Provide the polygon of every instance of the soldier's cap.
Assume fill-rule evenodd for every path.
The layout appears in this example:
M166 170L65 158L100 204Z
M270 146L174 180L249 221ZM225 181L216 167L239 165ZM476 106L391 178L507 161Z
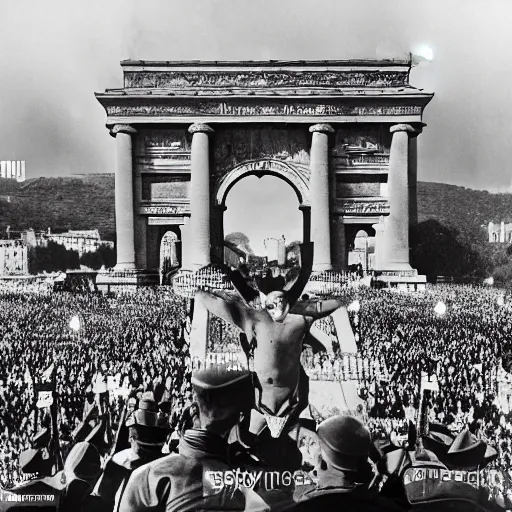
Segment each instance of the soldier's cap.
M371 437L369 431L357 418L350 416L334 416L322 422L319 426L317 432L322 450L327 460L333 468L343 471L348 471L357 473L366 476L371 472L371 467L368 462L371 444Z
M46 473L51 469L51 459L47 456L43 458L43 449L37 448L39 449L30 448L20 453L19 460L19 465L22 471L27 474Z
M134 426L139 432L139 441L153 444L154 429L162 430L165 435L168 428L168 416L161 411L156 401L152 392L144 392L141 397L138 404L138 408L130 415L125 424L129 427ZM158 443L161 443L159 438ZM148 438L145 434L149 436Z
M95 426L85 439L85 442L89 443L94 446L98 450L103 450L106 446L105 436L106 430L106 421L102 418L99 423Z
M31 442L32 448L36 449L41 448L48 446L50 439L50 430L47 428L43 428L33 437Z
M458 434L448 450L446 458L443 462L447 465L449 469L456 469L461 468L466 469L484 465L484 462L487 450L487 445L482 440L478 439L466 428Z
M92 443L84 442L79 442L72 448L67 457L64 464L64 469L55 474L54 476L44 479L45 483L56 489L61 490L70 484L73 480L80 480L91 483L95 481L101 472L101 461L99 452Z
M212 365L204 369L196 370L192 373L191 383L198 388L206 390L215 390L226 389L239 384L249 382L251 378L251 373L247 370L236 370L230 369L230 366L223 364L218 365Z

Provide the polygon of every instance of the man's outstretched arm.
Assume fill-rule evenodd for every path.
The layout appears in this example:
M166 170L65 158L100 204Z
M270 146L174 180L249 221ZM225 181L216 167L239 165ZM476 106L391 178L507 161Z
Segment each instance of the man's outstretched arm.
M298 303L292 310L292 313L310 317L314 320L326 317L341 307L342 307L343 303L340 299L330 299L322 301L310 301Z
M195 296L195 300L203 304L208 311L214 315L242 329L245 316L245 305L226 294L221 294L218 292L207 292L199 289Z

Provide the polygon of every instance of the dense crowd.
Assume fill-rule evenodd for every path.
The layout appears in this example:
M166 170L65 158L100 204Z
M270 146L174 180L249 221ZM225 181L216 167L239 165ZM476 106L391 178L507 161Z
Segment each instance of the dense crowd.
M505 484L492 487L499 502L505 502L508 508L512 508L512 415L498 395L499 382L497 378L502 356L511 349L512 339L511 306L500 290L467 286L440 285L428 289L426 293L415 295L390 294L389 292L359 289L360 311L349 313L358 338L362 355L372 359L383 357L390 374L389 383L383 382L365 390L371 417L387 422L391 419L406 419L409 407L417 408L419 403L419 387L420 369L437 377L439 391L432 391L430 406L430 420L446 424L457 434L466 426L498 450L498 459L492 464L507 480ZM434 310L440 301L447 307L443 315Z
M152 389L158 381L168 388L174 401L180 396L185 397L189 394L187 375L189 368L183 364L188 356L188 347L184 340L184 331L187 309L186 302L167 291L139 290L136 294L112 296L103 295L60 293L45 295L29 293L4 293L0 298L0 404L0 483L7 487L21 479L18 463L19 452L29 447L29 442L34 433L34 404L33 383L54 361L57 375L57 391L60 396L59 428L62 433L74 430L81 423L87 394L91 392L91 384L94 374L99 371L106 375L118 376L118 381L135 388ZM112 425L116 425L122 406L120 399L111 401ZM74 331L69 327L70 319L78 313L82 321L80 331Z
M115 376L122 385L150 390L159 384L167 388L175 405L180 398L191 399L189 385L190 361L185 334L189 302L176 296L166 287L116 295L55 293L42 294L3 290L0 294L0 404L0 483L7 488L23 478L18 466L19 453L28 446L35 426L33 382L53 361L57 369L57 390L60 396L59 427L62 434L71 431L80 423L93 376L98 371ZM498 289L439 285L422 294L404 294L361 288L347 292L347 301L357 298L361 307L350 310L350 317L362 357L369 361L381 361L389 373L389 379L363 379L360 392L367 403L369 426L375 431L385 432L397 440L407 435L408 416L418 407L420 368L437 377L439 391L431 394L430 419L448 425L456 433L466 425L496 448L499 455L493 466L510 480L501 485L487 481L497 501L512 507L512 414L497 399L497 376L501 357L512 345L511 305ZM210 337L216 340L209 349L233 352L239 351L240 331L219 321L212 321ZM110 403L113 426L118 422L123 400L114 397ZM336 342L335 330L329 318L317 324ZM82 324L78 332L69 328L70 318L79 315ZM446 314L436 313L434 308L439 301L446 305ZM315 359L313 364L325 365L324 357ZM173 414L178 417L181 411L175 409Z

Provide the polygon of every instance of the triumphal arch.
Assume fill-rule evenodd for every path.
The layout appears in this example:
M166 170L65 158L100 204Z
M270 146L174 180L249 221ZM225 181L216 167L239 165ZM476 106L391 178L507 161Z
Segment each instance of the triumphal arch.
M274 175L288 183L296 193L303 216L303 239L314 242L314 271L343 270L347 263L347 250L358 230L363 229L376 238L375 266L391 275L415 276L409 262L409 226L417 221L416 185L417 181L417 137L423 129L423 110L433 96L409 85L410 61L352 61L238 62L169 62L123 61L124 87L95 94L107 114L107 127L116 141L115 195L116 199L117 269L126 273L149 273L158 268L160 240L167 231L174 231L179 241L178 259L183 268L196 269L223 259L223 218L226 196L233 185L248 175Z

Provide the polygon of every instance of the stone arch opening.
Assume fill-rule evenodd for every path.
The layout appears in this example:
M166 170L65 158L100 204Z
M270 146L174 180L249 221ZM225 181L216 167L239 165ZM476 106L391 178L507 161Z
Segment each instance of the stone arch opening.
M215 195L216 205L224 208L227 195L236 183L245 177L252 175L259 177L267 175L278 177L290 185L296 194L300 205L304 207L309 206L309 170L307 166L273 159L266 159L246 162L237 166L229 172L219 181Z
M375 238L375 229L370 225L354 225L352 226L347 226L346 234L347 238L348 254L347 264L349 269L357 265L361 265L364 271L369 270L374 268Z
M161 284L168 284L170 275L180 267L180 240L176 231L171 228L164 228L160 230L158 243L159 251L159 262L160 280Z
M223 261L233 268L245 264L257 268L271 261L285 267L295 261L292 254L287 258L286 246L292 242L300 242L309 239L308 223L309 209L306 184L297 182L302 178L288 168L285 172L280 172L280 167L274 166L265 161L260 168L254 168L254 164L240 166L227 174L217 188L216 199L223 227ZM238 251L232 240L225 244L224 239L234 232L247 232L252 234L250 242L255 255ZM247 230L233 228L247 223ZM242 221L239 212L244 212ZM271 211L279 207L279 212ZM233 200L240 192L241 196ZM258 207L265 208L258 212ZM256 180L255 176L263 181ZM286 232L286 237L282 236Z

